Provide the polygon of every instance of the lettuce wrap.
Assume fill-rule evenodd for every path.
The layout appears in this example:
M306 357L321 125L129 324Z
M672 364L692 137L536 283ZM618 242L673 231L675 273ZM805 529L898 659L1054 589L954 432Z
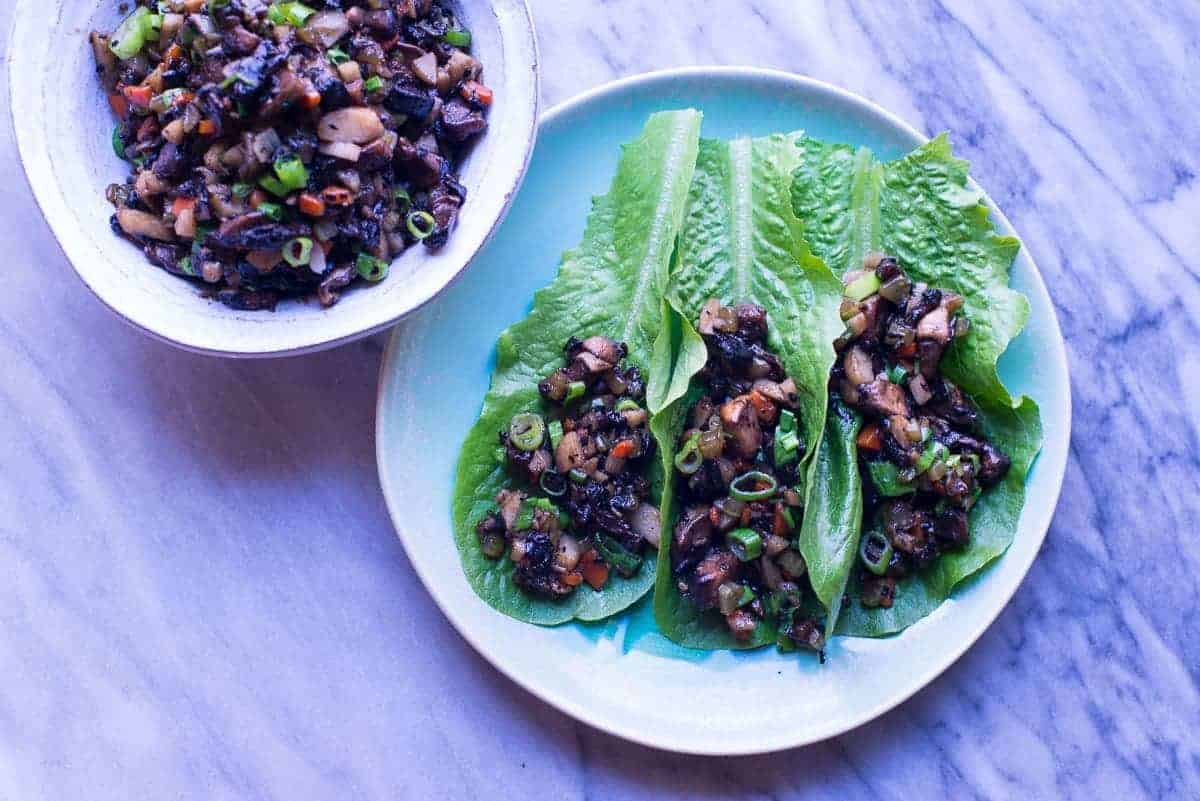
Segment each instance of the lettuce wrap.
M693 326L706 302L714 298L724 305L746 302L765 308L769 322L768 344L796 385L798 401L795 410L800 435L806 446L799 474L831 462L839 464L846 455L828 452L823 443L826 426L828 373L835 357L832 343L842 327L838 312L842 286L830 270L805 245L790 199L791 174L800 164L797 135L782 135L727 141L702 140L668 298L674 318L676 357L664 406L651 423L658 439L675 450L690 406L702 393L698 374L707 360L706 344ZM701 649L753 648L776 642L779 633L773 619L764 619L747 639L734 639L719 612L703 612L677 588L669 550L674 522L681 512L674 508L675 472L667 461L667 486L663 493L663 530L655 597L655 618L662 633L681 645ZM826 610L836 610L853 562L857 522L841 504L831 510L847 519L810 520L807 512L795 535L795 547L804 555L815 600ZM844 448L840 421L832 423L834 449Z
M900 160L882 163L868 150L804 138L800 141L801 161L794 171L791 199L808 245L837 275L860 268L866 253L877 250L896 257L913 279L961 295L970 329L965 337L954 339L941 362L941 371L973 400L979 411L979 426L985 436L1013 460L1003 482L985 491L969 514L970 540L965 547L943 554L929 568L901 579L891 608L862 606L856 585L862 570L855 569L847 605L835 632L855 636L878 636L899 632L931 612L958 586L1005 552L1013 539L1023 505L1025 479L1043 439L1037 404L1027 397L1014 398L1000 380L996 362L1024 325L1028 312L1028 300L1009 287L1009 269L1020 245L1016 238L996 235L979 191L968 184L968 163L954 157L944 133ZM808 519L849 519L862 509L862 491L856 448L857 425L848 425L840 432L829 431L830 445L841 457L818 468L810 483Z
M497 492L513 482L496 457L497 436L515 414L545 408L537 386L539 379L562 364L562 344L572 337L606 336L628 345L627 363L638 366L646 377L648 405L660 408L667 389L672 359L670 326L664 324L669 269L696 160L701 114L685 110L652 114L640 135L624 147L609 193L594 199L581 245L564 254L556 279L535 294L529 316L502 332L497 343L496 364L480 415L464 442L457 466L452 508L455 539L467 579L477 594L500 612L526 622L553 626L573 619L588 621L603 619L629 607L649 590L654 581L653 559L646 559L632 578L613 577L599 592L583 586L563 600L550 600L527 593L513 583L513 565L507 557L489 559L482 554L474 527L494 506ZM654 494L661 494L662 474L656 470ZM669 448L661 441L658 448L661 459L669 459Z

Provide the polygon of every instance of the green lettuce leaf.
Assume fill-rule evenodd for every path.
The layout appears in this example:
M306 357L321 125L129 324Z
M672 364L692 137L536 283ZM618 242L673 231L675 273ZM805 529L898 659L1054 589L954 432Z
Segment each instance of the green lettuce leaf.
M498 339L495 370L478 420L464 441L458 462L452 508L455 538L466 577L478 595L497 610L524 621L551 626L574 619L589 621L603 619L628 607L647 592L654 582L654 559L646 559L637 575L625 580L615 574L601 592L583 588L561 601L544 600L525 593L512 582L513 565L507 558L492 561L481 554L474 526L493 506L496 492L511 481L494 456L499 434L514 413L544 408L536 387L538 381L562 363L562 346L572 336L605 335L628 344L627 362L645 370L649 400L664 397L671 374L670 326L664 324L664 293L670 272L670 260L682 222L698 148L700 113L688 109L651 115L639 137L624 147L609 193L594 199L581 246L564 254L556 279L536 294L528 317L505 330ZM662 486L661 469L651 477L658 493ZM660 454L669 450L660 442Z
M800 397L797 414L807 446L806 460L817 451L825 424L827 375L835 357L831 343L843 327L838 314L842 286L829 269L806 248L790 199L791 173L800 164L795 135L776 135L762 138L725 141L702 140L679 248L679 263L666 297L677 314L676 358L664 408L651 423L660 438L674 446L690 406L700 391L691 381L707 360L705 344L692 325L705 301L715 297L727 304L747 300L768 309L772 347L797 385ZM749 642L735 641L718 613L700 613L678 593L670 568L669 545L675 514L667 500L655 598L656 621L664 633L674 641L693 648L753 648L775 641L774 625L760 625ZM806 558L818 558L839 548L815 541L833 531L813 529L813 541L800 540ZM844 570L836 593L819 598L825 605L840 596L846 577ZM668 496L674 472L667 460Z
M792 203L811 249L838 274L859 267L867 250L880 250L895 256L913 279L962 294L965 314L972 324L967 338L955 341L941 363L944 373L966 391L980 408L983 429L1014 461L1006 481L984 494L970 516L971 545L940 558L935 566L901 582L892 609L863 609L857 602L857 587L851 587L852 603L840 622L839 633L873 636L897 632L934 610L959 584L1003 553L1012 541L1023 504L1025 477L1041 444L1041 425L1036 404L1028 398L1013 399L997 374L997 360L1024 325L1028 312L1028 300L1009 287L1009 270L1020 244L1015 238L995 235L981 193L968 184L968 164L953 157L947 137L943 134L905 157L881 164L869 150L805 139L800 144L802 162L793 174ZM815 481L810 487L809 503L848 513L862 498L845 494L845 488L861 480L852 461L839 481Z

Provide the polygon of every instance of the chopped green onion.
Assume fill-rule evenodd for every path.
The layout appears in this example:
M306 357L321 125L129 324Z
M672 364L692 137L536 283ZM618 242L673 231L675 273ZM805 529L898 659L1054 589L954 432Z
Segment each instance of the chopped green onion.
M315 10L299 2L283 2L271 5L268 10L268 18L271 23L277 25L289 25L293 27L302 27L307 19L314 14Z
M399 211L404 212L411 204L411 198L408 191L402 187L397 187L393 189L393 200L396 204Z
M113 127L112 134L112 146L115 153L119 158L124 159L126 158L125 147L123 140L120 134L120 130L121 126L118 125Z
M289 265L296 267L310 264L313 247L313 241L306 237L297 237L288 241L282 249L282 256Z
M757 596L753 589L747 585L743 585L743 592L738 604L739 607L745 606L754 601Z
M523 451L530 452L537 450L545 440L546 426L544 419L536 413L527 412L515 415L510 421L508 431L509 440L514 446Z
M243 182L238 182L233 184L231 190L234 196L243 199L249 196L253 190L253 185Z
M548 432L552 449L557 448L564 434L562 423L557 420L552 420L548 426Z
M366 252L360 252L357 257L356 262L356 270L359 275L368 281L373 282L377 282L383 279L387 274L389 267L388 263Z
M192 266L192 260L190 255L185 255L178 263L179 269L187 275L195 277L196 273Z
M568 404L577 399L583 396L586 391L586 384L582 381L574 381L569 383L567 391L563 401L564 405Z
M523 500L514 523L514 530L526 530L532 527L534 520L534 513L539 510L558 514L559 510L552 502L543 498L528 498Z
M942 443L931 439L922 453L914 467L918 474L926 472L936 461L944 458L949 455L949 451Z
M737 500L744 501L755 501L767 499L775 492L778 486L776 479L772 476L761 471L751 471L741 475L734 479L730 486L730 496ZM764 485L760 489L758 485Z
M885 575L893 555L893 546L885 535L877 531L869 531L861 539L859 553L860 560L868 570L876 575Z
M699 449L699 434L693 434L684 444L674 458L674 465L679 472L688 476L696 474L703 464L704 458Z
M636 411L640 409L639 403L629 398L622 398L617 404L615 408L616 412L632 411Z
M282 206L278 204L269 202L264 202L257 207L257 211L263 214L269 218L277 222L282 221L284 216L284 210Z
M762 552L762 536L757 532L748 528L736 528L726 534L726 541L734 555L742 562L748 562L759 557Z
M546 469L542 473L539 479L539 486L546 494L552 497L559 497L565 494L567 490L567 486L566 479L554 469Z
M595 536L594 544L604 561L616 568L621 572L630 575L639 569L644 558L640 555L631 553L615 540L605 535Z
M162 113L170 109L177 99L187 91L179 87L167 90L153 98L150 102L150 109L158 113Z
M259 178L259 185L273 194L278 197L284 197L288 195L290 191L286 185L276 177L268 174Z
M275 160L273 167L274 171L283 187L289 191L302 189L306 187L309 179L309 172L299 157L295 155L291 155Z
M463 29L450 29L445 32L442 37L445 42L455 47L464 48L470 47L472 39L470 31Z
M345 52L339 48L332 48L327 51L326 54L329 60L334 66L338 66L350 60L350 56Z
M781 466L797 459L801 445L798 432L797 423L794 413L784 408L781 413L775 436L774 447L774 459L776 466Z
M364 82L363 89L368 93L372 93L380 90L384 87L383 80L378 76L373 76Z
M436 228L436 222L433 216L429 213L425 211L413 211L408 214L406 225L411 235L419 241L427 238L435 232Z
M795 530L796 524L792 511L787 506L780 506L780 513L784 520L789 530Z
M233 85L236 82L241 81L248 84L252 82L240 73L234 72L221 81L218 85L220 89L226 89ZM240 107L238 112L241 113Z
M844 293L845 296L855 301L860 301L864 300L877 292L881 286L881 282L874 272L870 272L863 275L856 279L846 286Z
M586 482L588 478L588 474L581 468L576 467L571 469L568 474L569 477L572 482L578 484L582 484Z
M889 381L898 385L903 383L908 373L906 369L901 365L897 364L887 368L886 373Z
M155 31L161 27L161 17L144 7L138 7L122 21L110 37L109 46L112 52L121 60L128 60L137 55L154 35Z
M231 0L208 0L208 8L210 12L219 9L226 7L230 4Z

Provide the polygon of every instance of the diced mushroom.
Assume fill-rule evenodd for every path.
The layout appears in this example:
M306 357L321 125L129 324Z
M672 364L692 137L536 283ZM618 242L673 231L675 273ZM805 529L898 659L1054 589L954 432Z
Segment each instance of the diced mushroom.
M522 503L525 497L525 493L515 490L503 489L496 495L496 503L507 530L513 530Z
M117 221L122 231L131 236L138 237L146 237L162 241L173 241L176 237L171 228L160 218L150 213L134 209L121 209L116 212Z
M721 585L736 578L739 568L739 561L730 551L720 550L708 555L696 566L688 582L688 589L696 605L702 610L711 609L717 606L719 601L718 592Z
M318 136L323 142L349 142L361 145L380 137L385 130L376 111L366 107L357 106L337 110L323 116L318 125Z
M902 388L883 377L879 377L872 381L860 384L858 390L860 397L859 406L864 409L879 416L909 416L908 403Z
M736 451L745 457L752 457L762 445L762 432L759 424L758 415L748 395L741 395L723 404L720 409L720 418L725 431L733 435L733 443Z

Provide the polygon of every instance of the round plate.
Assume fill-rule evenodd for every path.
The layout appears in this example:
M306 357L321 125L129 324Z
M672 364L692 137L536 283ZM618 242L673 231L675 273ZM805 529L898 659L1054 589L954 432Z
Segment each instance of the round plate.
M869 146L883 158L896 158L927 140L915 130L866 100L826 84L786 74L746 69L692 69L649 74L607 85L554 108L543 120L529 174L500 233L479 258L469 276L397 329L382 367L377 424L377 455L383 490L400 537L419 576L452 623L479 652L513 680L570 715L621 737L668 750L702 754L739 754L779 750L836 735L892 709L942 672L978 638L1010 599L1034 559L1052 517L1064 473L1070 422L1068 374L1062 338L1045 287L1029 254L1023 249L1014 266L1013 285L1030 298L1030 323L1002 359L1001 372L1012 391L1031 395L1041 406L1045 430L1045 449L1029 475L1027 499L1015 540L1006 555L927 618L897 636L877 640L833 638L825 665L806 655L782 655L772 648L749 652L697 652L676 647L656 632L648 602L605 624L537 628L500 615L475 596L464 577L450 531L450 501L457 450L476 417L488 383L498 333L527 312L533 292L553 278L561 252L579 241L592 195L608 188L621 144L633 138L653 111L691 106L704 111L703 136L728 137L804 129L818 138ZM993 207L998 230L1013 233L1008 221Z
M197 286L149 264L139 249L110 231L111 206L105 199L106 185L124 180L129 167L114 154L111 144L113 117L96 73L88 31L113 29L123 17L114 0L18 0L15 12L9 61L22 67L10 70L11 108L18 149L35 197L58 242L79 276L104 304L136 328L189 350L234 357L291 355L326 348L383 329L431 299L465 268L503 219L525 170L536 130L538 103L537 53L531 18L524 0L458 0L454 4L472 33L472 51L482 62L496 101L489 113L489 130L475 145L459 174L468 194L456 227L446 246L433 255L423 247L412 247L393 262L388 278L377 286L353 288L330 310L314 301L283 300L273 313L235 310L199 296Z

